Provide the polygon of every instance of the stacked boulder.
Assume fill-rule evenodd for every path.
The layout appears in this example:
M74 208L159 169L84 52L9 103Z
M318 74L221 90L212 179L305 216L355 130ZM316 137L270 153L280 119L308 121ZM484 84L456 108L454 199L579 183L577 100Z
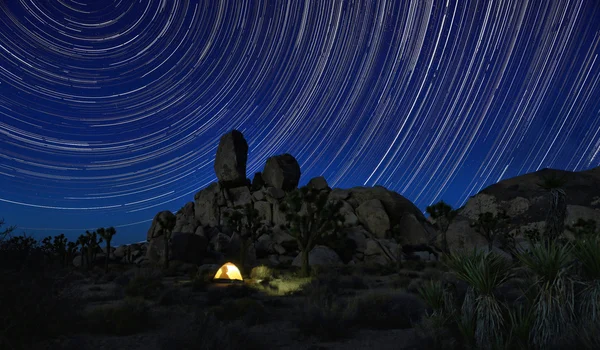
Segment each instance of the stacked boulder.
M252 254L270 264L292 263L300 252L295 238L291 236L287 228L289 224L282 206L290 192L297 188L300 181L301 171L297 160L290 154L276 155L267 159L263 172L255 173L252 180L246 179L246 166L248 145L241 132L234 130L221 137L216 156L214 168L218 180L195 194L194 201L188 203L176 213L176 223L172 235L172 259L196 263L207 262L232 253L239 245L239 236L227 225L232 213L250 205L258 212L264 232L253 247ZM426 244L435 232L419 209L406 198L397 193L378 186L372 188L360 187L345 189L332 189L321 175L308 181L307 186L315 190L327 192L330 200L342 201L341 213L344 217L342 236L347 241L351 241L352 252L342 254L338 247L316 246L310 256L311 264L351 263L386 264L396 259L398 238L402 244ZM159 217L166 214L162 212L156 215L147 236L149 243L147 259L153 262L160 260L165 249L158 222Z

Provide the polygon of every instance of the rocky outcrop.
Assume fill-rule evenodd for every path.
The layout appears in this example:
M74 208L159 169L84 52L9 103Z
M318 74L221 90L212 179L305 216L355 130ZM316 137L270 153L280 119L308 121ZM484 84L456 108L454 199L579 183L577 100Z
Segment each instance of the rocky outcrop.
M162 233L162 228L159 223L159 219L163 221L164 223L170 217L174 217L174 214L169 211L161 211L155 215L150 228L147 233L147 240L149 241L157 237L162 236L163 232Z
M282 154L284 155L279 155L268 158L266 164L262 173L262 177L267 185L279 189L286 191L290 191L297 188L301 174L300 167L296 159L291 154Z
M196 235L192 233L182 233L178 234L174 234L171 241L172 247L171 246L172 251L171 258L174 260L195 264L201 264L205 256L207 247L207 239L204 237Z
M212 183L194 195L194 202L189 202L177 212L175 228L169 248L165 247L155 223L148 232L148 248L145 256L147 261L157 262L164 257L165 249L170 249L172 259L195 263L205 262L205 257L224 257L236 258L241 243L239 233L235 232L230 223L231 214L236 212L244 213L244 207L250 205L255 209L260 221L262 235L249 251L248 259L265 259L268 264L291 264L300 252L297 239L290 234L287 213L282 209L290 191L297 188L301 174L299 164L293 156L285 154L269 158L262 172L256 173L251 184L245 179L245 139L235 131L222 137L215 163L215 169L219 182ZM427 242L429 225L419 210L408 200L399 194L381 187L358 187L347 189L331 189L325 178L321 176L309 180L306 187L328 194L328 200L341 202L341 213L344 218L342 236L329 237L310 253L311 264L320 263L386 264L396 259L397 237L392 237L392 232L398 233L406 242L415 243ZM240 169L243 163L244 171L229 172L224 170ZM163 212L156 215L168 215Z
M470 248L474 247L483 249L488 243L470 226L471 222L477 219L479 213L486 212L496 213L504 210L511 219L507 231L517 234L516 239L518 244L524 244L525 239L521 233L533 227L543 233L547 214L551 206L551 198L547 191L541 190L538 185L544 178L551 177L563 178L567 181L563 188L566 194L567 210L567 216L565 224L572 225L580 218L588 220L592 219L600 224L600 204L599 200L600 186L600 167L580 172L573 172L551 169L546 169L504 180L486 188L470 198L463 207L458 210L459 214L449 228L448 233L448 241L450 249ZM496 240L494 249L499 250L502 245ZM565 236L571 235L567 230Z
M244 185L247 183L246 176L246 168L248 149L248 145L241 132L233 130L222 136L219 143L214 164L214 171L220 183L227 188Z
M356 214L360 221L368 230L379 238L385 238L389 236L391 227L389 217L382 203L379 199L370 199L359 205L356 209Z
M343 263L338 254L333 250L325 246L317 245L310 251L309 256L309 266L326 265L342 265ZM302 265L302 257L299 253L293 261L291 265L299 267Z

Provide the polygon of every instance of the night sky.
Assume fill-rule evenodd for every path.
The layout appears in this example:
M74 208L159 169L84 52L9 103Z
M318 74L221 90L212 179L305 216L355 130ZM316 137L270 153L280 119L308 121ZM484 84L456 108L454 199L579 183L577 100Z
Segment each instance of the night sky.
M333 188L381 184L406 196L422 209L442 199L457 207L484 187L499 180L547 167L579 171L600 165L600 1L591 0L428 1L424 0L324 1L68 0L0 0L0 216L28 233L39 236L64 233L70 238L101 226L116 226L115 244L143 240L154 214L162 210L176 211L215 178L213 163L220 135L234 128L243 132L249 144L248 177L261 170L269 156L288 152L298 159L303 173L301 183L323 174Z

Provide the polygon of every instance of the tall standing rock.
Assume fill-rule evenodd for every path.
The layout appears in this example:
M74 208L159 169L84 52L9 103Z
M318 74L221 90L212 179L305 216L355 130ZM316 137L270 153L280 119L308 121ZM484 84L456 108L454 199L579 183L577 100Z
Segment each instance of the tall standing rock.
M233 130L222 136L220 140L216 155L214 166L214 170L219 181L227 188L240 186L246 184L246 167L248 151L248 145L241 132Z
M267 185L286 191L290 191L297 188L300 179L301 173L300 167L296 159L291 154L282 154L284 155L279 155L268 158L262 174L263 179Z
M163 232L162 233L162 228L159 222L159 220L166 221L172 217L175 218L175 216L172 212L168 211L162 211L158 213L157 213L153 219L151 226L147 233L147 241L150 241L157 237L162 236Z

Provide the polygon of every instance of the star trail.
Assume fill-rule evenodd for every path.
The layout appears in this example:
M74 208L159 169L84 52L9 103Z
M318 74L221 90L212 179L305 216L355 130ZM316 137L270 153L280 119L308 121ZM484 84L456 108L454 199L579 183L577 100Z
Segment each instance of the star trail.
M380 184L403 194L422 209L442 198L457 208L480 189L502 179L548 167L581 171L600 164L600 3L595 0L434 1L430 0L327 1L157 0L0 0L0 217L34 235L65 233L69 238L101 226L117 226L116 244L142 240L154 214L162 209L176 211L198 191L215 180L213 162L220 135L236 127L249 142L248 177L261 170L269 156L289 152L297 158L303 171L301 183L323 174L333 188Z

